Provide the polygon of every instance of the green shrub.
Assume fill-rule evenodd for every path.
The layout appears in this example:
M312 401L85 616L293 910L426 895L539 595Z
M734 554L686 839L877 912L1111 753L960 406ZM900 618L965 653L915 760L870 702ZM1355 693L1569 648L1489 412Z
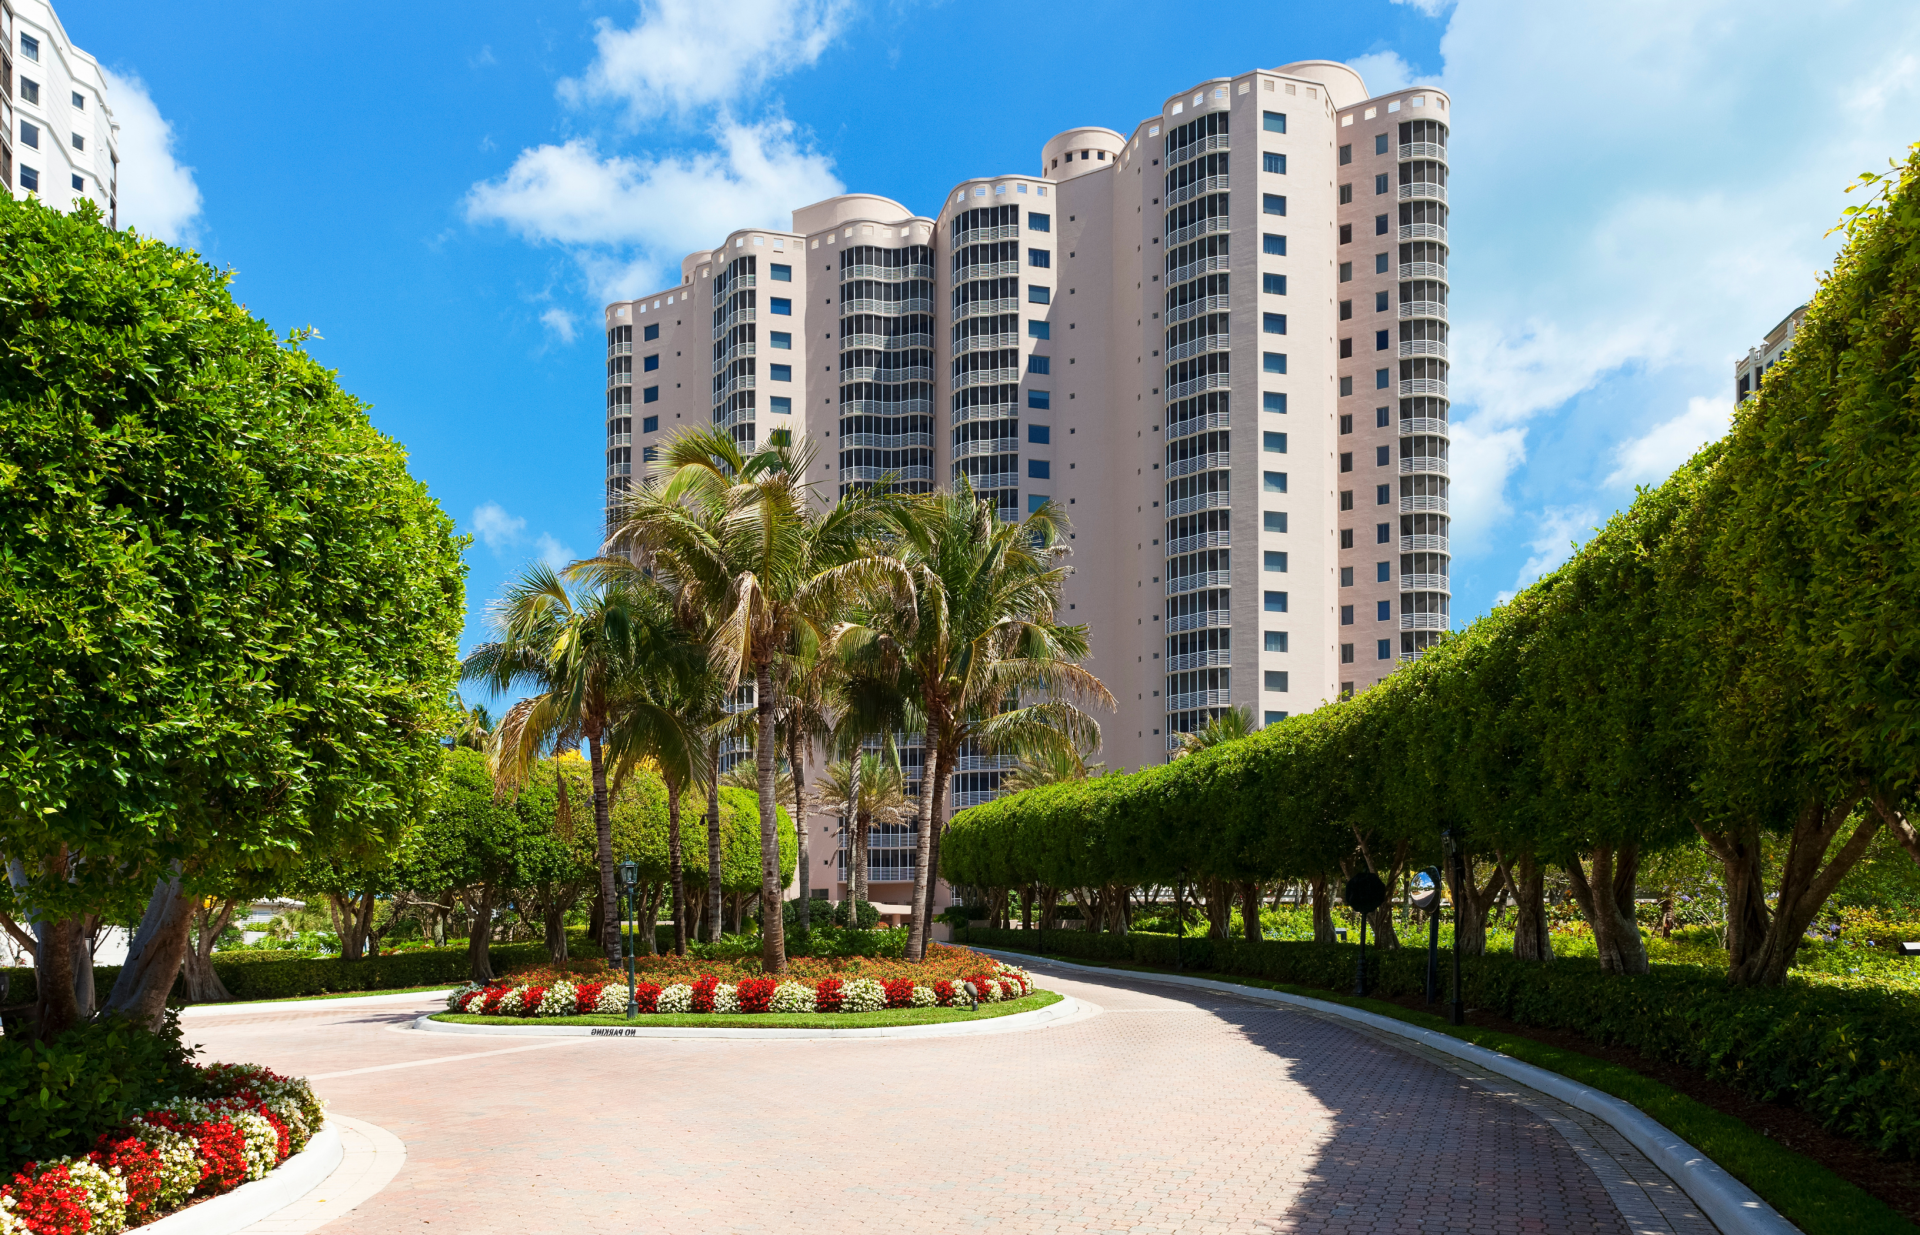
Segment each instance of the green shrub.
M0 1041L0 1166L10 1170L29 1160L86 1152L100 1134L183 1090L193 1075L188 1051L182 1042L176 1014L169 1014L159 1034L117 1018L108 1018L70 1030L50 1044L16 1039Z
M1780 987L1731 987L1723 969L1658 963L1647 976L1608 975L1590 958L1564 958L1544 965L1491 954L1462 960L1464 1002L1522 1025L1574 1031L1599 1044L1628 1047L1651 1059L1679 1064L1759 1099L1800 1107L1831 1131L1860 1140L1891 1157L1920 1158L1920 995L1792 978ZM1334 991L1353 989L1357 945L1188 939L1178 942L1181 966ZM1044 938L1047 952L1061 956L1172 968L1176 957L1172 936L1049 931ZM1424 992L1425 949L1368 950L1370 988L1384 998ZM955 933L969 946L1035 950L1038 933L969 928ZM1451 972L1451 953L1442 953L1443 989Z

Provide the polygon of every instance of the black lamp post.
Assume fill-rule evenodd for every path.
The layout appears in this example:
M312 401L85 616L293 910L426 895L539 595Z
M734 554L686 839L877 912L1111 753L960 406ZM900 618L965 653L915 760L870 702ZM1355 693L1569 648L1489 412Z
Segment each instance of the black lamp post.
M635 952L638 928L637 915L637 864L628 860L620 864L618 871L621 885L620 891L623 913L623 940L629 996L627 1007L627 1017L632 1020L637 1014L637 1001L635 997Z
M1386 902L1387 887L1375 872L1364 870L1348 881L1343 894L1343 899L1348 907L1360 916L1360 945L1354 994L1362 996L1368 994L1366 976L1366 944L1368 916Z
M1458 1027L1465 1024L1462 988L1460 927L1461 923L1461 866L1463 856L1456 847L1450 831L1442 831L1443 848L1453 888L1454 928L1452 952L1452 997L1450 1011L1450 1022Z
M1424 872L1429 878L1432 887L1425 897L1415 900L1416 907L1426 908L1429 912L1429 944L1425 984L1426 1002L1431 1005L1438 1002L1439 990L1438 953L1442 873L1439 867L1428 867ZM1422 907L1419 900L1424 900L1428 903Z

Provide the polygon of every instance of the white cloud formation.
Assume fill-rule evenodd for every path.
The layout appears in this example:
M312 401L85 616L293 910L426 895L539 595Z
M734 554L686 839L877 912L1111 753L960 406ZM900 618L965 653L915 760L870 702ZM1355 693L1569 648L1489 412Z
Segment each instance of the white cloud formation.
M1447 7L1451 0L1393 0L1394 3L1414 8L1429 17L1437 17Z
M541 562L556 570L561 569L573 561L577 560L577 556L571 547L560 542L550 535L543 533L536 539L536 550Z
M581 78L561 81L560 97L576 105L590 101L617 101L626 104L631 120L668 112L684 113L706 107L724 108L763 86L770 79L814 63L833 40L852 5L849 0L730 0L725 5L704 0L655 0L644 4L634 26L623 29L601 18L595 40L598 55Z
M1538 513L1533 537L1526 542L1530 555L1520 568L1514 588L1500 593L1495 603L1504 603L1525 587L1568 560L1577 544L1590 535L1598 520L1597 512L1590 507L1570 508L1550 507Z
M474 533L495 554L520 542L526 525L526 519L512 516L496 502L486 502L475 509L469 521Z
M563 343L571 344L576 336L576 321L573 314L555 305L542 313L541 320L555 335Z
M1655 425L1643 435L1624 442L1615 451L1616 466L1605 482L1609 487L1659 483L1707 443L1724 435L1730 423L1733 407L1733 400L1697 396L1690 399L1686 410L1673 418Z
M175 159L173 126L161 115L144 82L136 75L121 75L103 69L109 103L120 132L117 138L119 157L117 199L120 222L145 234L173 244L191 245L197 242L202 199L190 167L183 166Z
M1414 77L1412 67L1394 50L1383 50L1355 57L1345 63L1359 74L1371 94L1378 95L1394 91L1412 83Z

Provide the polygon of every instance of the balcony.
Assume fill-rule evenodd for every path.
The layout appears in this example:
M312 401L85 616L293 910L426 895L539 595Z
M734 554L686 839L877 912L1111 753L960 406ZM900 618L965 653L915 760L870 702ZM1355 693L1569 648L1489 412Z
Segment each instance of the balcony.
M1018 276L1021 270L1021 263L1017 260L987 263L978 263L959 267L954 273L953 281L955 285L985 279Z
M741 308L732 311L717 321L713 332L715 338L719 338L735 325L756 322L758 311L754 308Z
M1203 708L1227 708L1232 706L1231 694L1230 690L1208 690L1168 696L1166 700L1166 709L1170 712L1193 710Z
M1019 479L1018 473L1013 471L1002 472L964 473L977 495L992 490L1017 489ZM1010 519L1004 510L1002 514L1003 521L1018 522L1022 516L1016 511ZM955 482L962 473L956 466L954 472Z
M964 442L954 447L952 454L954 460L1000 455L1017 455L1019 448L1019 440L1013 437L999 437Z
M1169 287L1208 273L1229 271L1230 267L1230 255L1223 254L1204 258L1173 269L1166 275L1166 283Z
M619 447L627 447L631 445L632 434L628 432L623 433L610 433L607 438L607 444L608 448Z
M1166 166L1170 168L1204 154L1219 150L1229 150L1229 134L1222 133L1209 136L1170 150L1165 157Z
M1021 230L1019 224L1008 224L991 227L971 229L958 233L952 242L955 249L972 244L1020 238Z
M1402 457L1399 463L1399 472L1404 475L1422 473L1445 475L1450 475L1448 459L1429 456Z
M934 445L932 432L918 432L889 435L866 433L842 434L835 444L841 449L873 449L890 450L914 448L930 448Z
M950 414L949 421L954 426L977 422L1017 418L1019 410L1015 403L975 405L955 410Z
M1202 336L1174 346L1167 349L1164 359L1165 363L1174 363L1196 355L1212 352L1230 350L1229 336L1225 332Z
M955 375L951 380L951 389L959 390L973 387L1016 383L1020 380L1021 372L1016 368L999 368L974 370Z
M1450 435L1450 425L1448 420L1429 417L1403 417L1398 422L1400 434L1404 436L1417 434L1434 435L1446 437Z
M743 424L755 424L755 407L748 406L732 409L714 421L716 428L727 429Z
M1168 192L1165 197L1164 204L1168 209L1183 203L1211 192L1227 191L1229 178L1226 174L1208 177Z
M901 315L911 313L932 313L933 303L930 298L911 298L896 300L884 300L864 298L842 299L841 313L864 313L884 316Z
M621 462L608 464L606 474L609 479L619 477L631 476L632 464L628 462Z
M882 335L866 333L857 333L842 337L839 350L860 349L872 349L896 351L920 348L932 348L934 344L933 335L921 333L901 335Z
M1231 666L1231 651L1226 649L1212 649L1204 651L1167 657L1166 666L1169 673L1193 669Z
M1403 613L1400 618L1400 630L1439 630L1444 631L1450 629L1449 615L1432 613Z
M633 348L632 341L611 344L608 349L607 354L610 358L618 356L632 354Z
M1229 428L1230 413L1226 411L1218 411L1168 424L1164 431L1165 440L1171 441L1201 432Z
M1010 755L982 756L958 756L951 770L956 773L963 772L985 772L1011 770L1019 765L1019 759Z
M608 378L608 384L611 387L632 385L632 372L611 373Z
M1228 493L1224 491L1216 491L1167 502L1164 515L1169 518L1205 510L1220 509L1230 509L1230 501Z
M716 372L723 370L736 359L755 356L757 344L753 343L735 343L722 353L715 364Z
M1197 572L1175 578L1170 576L1165 582L1165 593L1170 596L1188 592L1201 591L1230 586L1229 571L1212 571L1210 572Z
M1399 538L1399 551L1403 553L1422 552L1450 552L1448 535L1421 534L1419 535L1404 535Z
M757 287L757 275L749 274L742 274L729 277L724 275L715 281L714 294L716 299L723 299L735 291Z
M1215 609L1181 615L1166 619L1165 626L1167 633L1179 633L1192 630L1231 627L1231 614L1226 609Z
M1172 479L1207 471L1227 469L1230 465L1230 456L1222 451L1208 454L1195 456L1171 462L1166 465L1166 477Z
M953 355L962 355L974 352L1015 348L1019 347L1019 336L1015 333L1001 333L966 336L953 345Z
M1443 358L1448 357L1448 345L1445 341L1425 339L1401 340L1397 349L1399 357L1432 356Z
M1165 400L1171 402L1203 391L1228 388L1230 375L1225 373L1215 373L1200 376L1165 388Z
M1398 308L1398 317L1402 319L1419 318L1435 318L1443 321L1448 319L1447 305L1443 302L1429 301L1402 302Z
M958 306L954 311L955 320L963 320L974 317L1016 314L1020 311L1021 303L1017 298L1002 298L969 301Z
M1446 398L1448 394L1448 384L1446 380L1429 378L1401 379L1398 385L1399 396L1406 397L1420 395L1432 395Z
M1197 316L1213 312L1223 312L1229 309L1229 297L1221 294L1198 299L1166 312L1165 323L1170 326Z
M1449 499L1445 497L1425 495L1407 496L1399 497L1399 513L1449 513Z
M995 789L993 790L978 790L956 791L949 794L948 799L952 810L958 811L974 806L983 805L1004 795L1004 791ZM909 868L909 879L911 876L911 868Z
M716 389L715 394L716 401L724 399L737 391L742 390L754 389L756 385L756 374L744 374L735 377Z
M866 264L856 264L841 268L842 282L853 279L870 279L895 282L917 279L931 280L934 276L933 266L920 263L897 267Z
M910 399L889 401L869 399L843 399L837 408L840 416L863 415L895 416L914 415L933 416L932 399Z
M911 381L933 381L934 370L929 366L895 367L867 366L853 366L841 369L838 381L842 382L861 381L872 381L890 384Z
M1167 234L1164 241L1165 246L1175 246L1205 235L1225 234L1230 230L1227 216L1213 216L1185 226Z
M1448 279L1446 266L1442 263L1428 262L1409 262L1398 265L1398 277L1402 280L1419 279L1446 282Z
M1231 532L1223 530L1207 532L1171 540L1165 546L1165 555L1171 557L1197 550L1231 546Z
M1406 574L1401 577L1399 591L1404 592L1437 592L1450 594L1448 576L1443 574Z
M888 477L897 482L912 481L932 481L934 469L930 466L904 466L893 468L858 466L854 467L841 467L838 478L842 482L874 482Z
M1418 240L1435 240L1445 243L1447 239L1447 227L1439 224L1420 223L1399 225L1397 239L1402 242Z
M1398 201L1419 200L1435 200L1443 202L1447 200L1446 186L1429 182L1417 182L1398 186Z

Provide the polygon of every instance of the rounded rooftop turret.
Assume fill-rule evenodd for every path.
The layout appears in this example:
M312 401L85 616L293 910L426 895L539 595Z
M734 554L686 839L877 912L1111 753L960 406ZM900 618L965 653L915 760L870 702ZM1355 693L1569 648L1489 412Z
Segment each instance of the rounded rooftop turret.
M1078 127L1061 132L1042 146L1042 176L1060 182L1090 172L1109 169L1126 145L1126 138L1111 129L1100 127Z
M792 231L803 236L827 231L853 221L878 221L893 222L917 217L914 212L898 202L878 195L864 194L844 194L794 210L792 217Z
M1346 108L1370 97L1361 75L1344 63L1325 60L1306 60L1281 66L1272 72L1318 82L1322 84L1335 108Z

